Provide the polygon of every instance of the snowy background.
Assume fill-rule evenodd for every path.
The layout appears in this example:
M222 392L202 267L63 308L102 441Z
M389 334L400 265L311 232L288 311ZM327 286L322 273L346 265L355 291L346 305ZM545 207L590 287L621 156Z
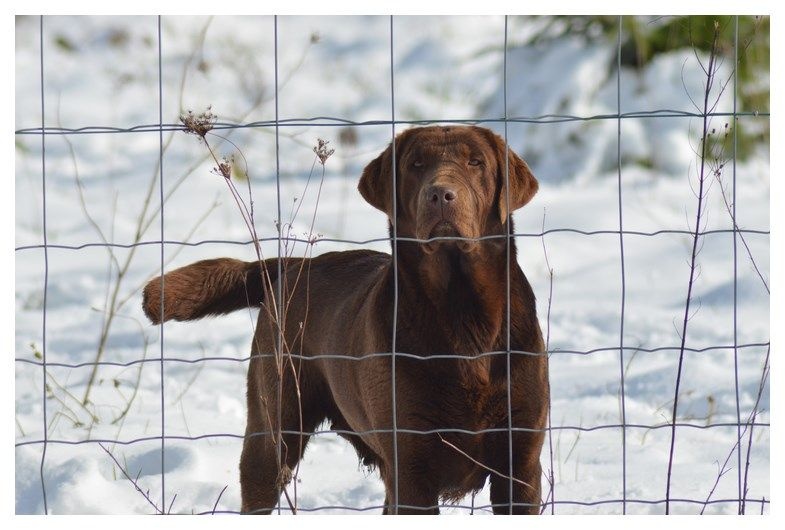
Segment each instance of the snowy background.
M159 328L148 324L142 315L140 287L160 270L159 145L158 21L156 17L48 17L43 20L45 126L66 128L111 127L125 131L46 136L46 256L44 250L41 136L17 133L15 179L15 383L15 512L44 512L40 467L47 433L43 473L49 513L151 513L155 510L96 441L102 443L154 501L176 514L239 510L238 464L245 416L245 368L255 316L244 312L200 322L166 324L163 347ZM554 470L555 513L622 513L623 479L620 374L625 371L626 423L641 426L626 428L626 512L663 513L671 415L692 238L668 230L693 230L699 118L645 117L621 119L621 191L624 229L653 235L624 235L624 365L619 361L622 278L619 235L576 233L619 230L617 119L509 123L510 147L527 159L541 185L539 195L515 216L520 264L534 286L542 326L550 332L553 430L541 457L544 471ZM313 230L324 238L360 241L387 237L386 218L363 201L355 189L361 170L390 140L389 124L345 125L391 119L390 24L388 17L280 17L278 21L281 203L285 222L299 203L291 235L308 234L322 168L312 171L316 138L329 140L336 153L327 161ZM735 452L736 426L696 427L737 422L734 368L734 235L725 232L703 235L679 399L678 422L695 426L678 428L671 495L673 512L699 513L705 500L736 499L746 460L749 431L744 434L741 474ZM162 18L163 122L175 125L182 110L202 111L210 104L221 122L243 124L275 120L275 37L272 17ZM503 117L504 17L395 17L393 42L395 119L402 120L482 120ZM617 111L616 36L571 36L532 43L544 20L523 17L509 19L507 115L513 117L614 115ZM208 257L254 258L251 246L227 243L249 237L223 180L214 174L204 146L183 132L164 132L163 165L165 264L167 270ZM361 468L349 444L329 432L313 438L300 469L297 496L300 508L334 507L318 513L339 513L382 505L385 496L378 475ZM660 53L645 69L621 69L620 111L695 111L689 98L700 99L704 75L689 48ZM769 340L769 296L739 240L737 329L738 354L739 414L746 422L756 402ZM275 236L276 188L275 129L262 126L214 131L237 145L247 159L260 237ZM16 130L41 127L39 18L23 16L16 21ZM742 229L769 231L769 151L763 144L736 166L737 222ZM752 430L747 499L769 499L769 427ZM707 195L706 231L733 227L716 180ZM359 244L322 241L309 248L301 242L288 249L295 255L361 247L388 250L386 241ZM768 281L769 235L744 234L757 266ZM765 384L756 421L768 423L769 387ZM736 513L737 501L708 504L707 513ZM768 116L738 119L748 129L768 127ZM237 153L217 135L209 139L220 155ZM719 96L718 112L733 111L731 89ZM553 274L550 322L546 322L550 283L543 242ZM161 423L165 422L165 476L161 477ZM160 362L128 363L161 356L167 357L162 378ZM46 259L48 263L45 340L43 320ZM487 487L473 501L479 507L489 503ZM102 363L90 385L91 370L100 349ZM723 81L733 73L729 62L718 71ZM45 388L41 359L45 347L47 364ZM712 123L720 130L729 119L716 117ZM730 191L730 164L722 176ZM762 510L759 502L747 505L749 513ZM710 493L729 454L725 473ZM503 123L485 124L503 134ZM469 513L458 506L442 512ZM543 476L543 496L551 489Z

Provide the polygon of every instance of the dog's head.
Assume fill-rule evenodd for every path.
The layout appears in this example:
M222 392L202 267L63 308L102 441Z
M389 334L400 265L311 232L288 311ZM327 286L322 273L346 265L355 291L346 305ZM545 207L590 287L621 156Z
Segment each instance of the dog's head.
M461 251L470 252L478 246L477 237L504 234L509 214L529 202L538 189L538 184L524 160L508 149L503 139L488 129L472 126L434 126L410 129L400 133L387 149L364 169L358 188L367 202L387 214L393 223L393 151L395 159L396 204L398 236L425 239L444 237L475 238L474 242L466 239L442 239L423 243L422 250L432 254L441 244L456 244Z

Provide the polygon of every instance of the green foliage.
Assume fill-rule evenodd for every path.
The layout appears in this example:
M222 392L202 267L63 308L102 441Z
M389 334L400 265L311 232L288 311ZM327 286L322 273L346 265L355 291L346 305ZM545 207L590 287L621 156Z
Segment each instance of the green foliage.
M738 16L738 36L736 32L736 16L695 15L662 17L638 16L625 16L621 18L621 62L623 67L641 70L659 55L678 50L693 49L704 63L711 48L716 23L720 30L717 48L720 60L732 65L736 59L736 40L738 39L738 112L768 113L770 106L770 21L768 16ZM542 27L530 41L531 44L565 37L569 35L582 37L588 42L606 41L615 45L619 36L619 16L556 16L544 18ZM760 145L768 145L770 137L768 118L751 119L736 124L738 158L744 159ZM609 68L614 72L616 64L615 57Z
M734 16L722 16L703 15L699 16L675 17L648 20L644 17L623 17L622 65L641 68L659 54L679 49L691 48L701 52L709 53L714 35L715 23L719 24L720 32L717 49L721 58L732 63L735 58L736 27ZM740 108L751 111L766 112L769 108L769 86L768 81L770 56L769 17L738 16L738 65Z
M60 49L66 52L71 53L76 51L76 46L64 35L60 34L60 35L55 36L54 41L55 45Z
M645 66L659 54L681 49L694 49L705 54L709 52L714 34L715 23L719 23L720 35L718 46L719 55L726 60L733 61L736 36L735 16L696 15L690 16L656 17L632 16L622 17L622 34L621 61L623 66L641 68ZM770 22L766 16L738 16L738 48L740 95L744 108L751 111L768 112L769 106ZM615 16L552 16L533 39L532 43L574 35L580 36L589 41L600 39L610 40L615 43L618 36L619 17Z

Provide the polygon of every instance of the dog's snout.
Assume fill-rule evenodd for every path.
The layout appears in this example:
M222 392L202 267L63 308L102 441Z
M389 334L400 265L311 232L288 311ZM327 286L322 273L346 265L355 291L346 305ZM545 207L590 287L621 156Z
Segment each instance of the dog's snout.
M430 186L426 195L428 203L432 206L443 205L448 205L456 199L457 195L456 191L453 189L440 186Z

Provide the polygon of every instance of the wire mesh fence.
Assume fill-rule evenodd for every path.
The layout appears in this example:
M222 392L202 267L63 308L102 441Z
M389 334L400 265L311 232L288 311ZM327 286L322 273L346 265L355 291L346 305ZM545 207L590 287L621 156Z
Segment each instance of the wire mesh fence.
M247 435L237 432L191 432L187 422L184 430L172 427L172 416L181 413L185 416L186 393L202 372L218 366L233 393L237 393L237 378L253 357L246 355L183 354L184 337L175 332L174 339L168 339L172 324L161 324L158 330L157 351L148 357L149 342L146 337L142 347L132 341L127 344L113 340L109 332L103 333L96 357L86 360L69 358L51 350L52 310L49 293L55 292L58 301L69 288L59 284L69 277L58 270L56 282L51 279L50 271L58 267L57 260L69 264L66 273L94 256L84 253L107 251L113 264L109 266L108 278L123 278L129 266L117 252L126 252L129 257L138 251L143 253L148 267L155 259L158 268L136 274L142 280L167 271L172 258L169 254L192 249L203 252L215 248L233 248L240 254L255 244L266 245L267 255L276 255L280 278L281 258L298 245L306 255L313 255L315 248L339 249L366 246L396 248L398 242L424 242L422 240L399 236L394 215L389 237L358 237L354 238L322 236L316 242L311 234L293 235L291 220L287 231L286 209L295 207L285 202L286 172L291 170L281 152L281 139L296 141L301 132L334 128L356 131L376 131L376 137L385 136L395 150L395 135L410 126L433 124L473 124L497 128L510 149L515 149L513 138L520 139L520 133L512 127L553 127L578 124L607 124L615 129L615 144L604 147L613 151L615 164L604 171L615 176L613 185L602 183L600 192L609 198L603 207L615 212L617 226L598 228L576 227L546 228L544 215L540 230L525 230L498 236L484 236L480 240L497 238L508 242L512 240L527 242L527 253L541 243L545 254L543 265L551 272L543 274L535 289L538 299L547 301L547 308L539 306L539 315L543 330L548 337L559 328L579 327L584 324L566 314L557 322L551 322L551 308L565 303L553 298L554 276L546 255L564 242L571 246L573 241L559 238L583 238L599 243L589 243L604 253L610 246L606 241L613 239L614 251L603 264L612 274L604 278L618 284L617 303L612 325L617 331L602 333L601 340L613 335L615 341L590 346L569 340L570 331L563 331L557 347L550 343L546 353L551 361L550 375L553 399L559 400L559 392L566 384L580 384L582 378L573 373L592 365L573 366L571 359L595 359L603 356L602 372L617 374L613 385L606 379L604 393L589 393L559 405L558 412L564 417L555 417L552 408L542 458L545 475L541 513L581 513L584 509L605 510L614 513L635 513L651 509L656 512L702 512L707 509L743 513L765 513L768 509L768 476L759 468L768 467L768 417L765 411L768 398L769 343L767 327L751 326L752 331L741 333L743 324L752 322L748 316L739 323L740 298L745 304L753 295L759 313L768 314L768 299L760 296L758 277L769 293L765 275L758 270L757 251L768 252L769 229L739 221L736 213L738 128L740 120L768 121L768 111L738 109L740 56L747 49L739 40L739 16L729 18L722 29L733 35L733 64L721 72L727 76L719 81L719 95L711 90L712 63L697 61L708 79L704 96L709 103L691 110L661 108L625 111L624 97L631 90L623 85L633 81L624 74L625 17L615 17L610 24L615 35L612 75L615 94L605 94L605 99L613 102L614 112L586 115L551 113L535 116L515 115L509 108L509 99L517 96L517 88L510 81L522 66L514 61L512 41L516 38L508 17L504 17L499 42L502 60L499 76L501 106L495 117L453 118L449 116L401 117L401 102L395 98L402 84L396 77L402 61L397 55L398 19L392 15L377 26L386 32L384 39L388 61L383 70L389 96L387 115L359 120L327 116L281 117L281 93L289 78L281 74L282 62L278 16L269 20L273 55L271 95L267 101L273 109L271 118L254 121L218 121L213 124L213 132L219 136L238 132L264 133L273 157L266 163L272 177L265 190L275 194L275 200L266 203L271 209L273 235L249 239L245 236L221 238L171 238L171 225L182 220L182 211L189 203L174 203L173 193L184 179L174 171L170 172L167 154L171 140L164 134L181 135L184 127L177 123L166 123L166 98L176 98L165 93L167 72L165 18L155 18L154 39L147 43L156 68L157 123L141 123L121 126L103 125L64 127L52 121L53 109L57 104L46 90L46 77L53 74L44 53L52 46L46 42L48 17L37 18L39 94L41 123L37 126L16 128L16 138L40 142L40 242L33 237L15 247L16 257L40 253L42 265L41 301L28 312L40 319L40 335L29 337L17 329L17 344L40 340L40 346L34 345L32 358L17 351L15 362L17 369L17 385L28 367L38 372L37 396L17 393L17 409L35 408L39 426L30 434L18 421L16 449L32 448L38 451L38 476L32 481L38 485L25 490L29 496L40 498L40 504L32 503L43 513L51 513L47 491L62 485L52 478L57 475L50 451L65 451L75 446L92 448L103 462L112 457L112 472L116 474L115 467L125 475L116 479L123 487L136 489L148 511L171 513L178 495L183 496L182 484L167 481L180 461L179 444L220 441L241 441L250 436L276 435L272 431ZM56 156L51 154L53 141L65 138L76 166L72 143L84 138L86 142L106 141L121 147L125 135L143 135L155 139L157 150L153 182L144 199L144 209L155 208L155 214L147 217L129 240L115 242L113 220L109 229L97 230L100 240L51 241L49 235L63 230L65 209L56 193L52 196L51 183L47 186L47 173L51 176L54 158L55 171L62 172L63 147L58 144ZM712 142L707 135L713 120L730 120L733 124L728 135L731 152L716 159L709 176L699 175L697 181L702 187L692 190L697 200L697 213L687 215L687 228L667 228L654 224L647 229L635 229L637 222L627 223L631 213L625 205L625 193L639 193L636 189L627 187L628 163L623 145L626 130L623 123L635 120L696 120L703 123L702 130L693 135L699 139L693 150L696 154ZM684 274L676 280L670 270L658 281L677 282L688 289L679 308L685 315L674 318L673 327L684 325L671 340L642 344L630 331L631 326L637 334L647 321L630 320L632 314L641 308L630 303L630 268L641 268L639 249L645 242L668 237L680 237L692 247L691 259L689 281ZM339 360L357 362L379 357L389 358L391 362L391 383L392 428L355 432L334 428L305 432L285 430L277 434L326 436L340 434L390 433L395 445L400 434L429 435L448 433L479 435L502 432L508 436L510 453L508 474L511 498L513 483L513 433L526 430L513 426L508 383L507 428L471 430L443 428L422 431L400 428L396 423L396 363L403 359L416 361L478 357L457 355L453 352L435 352L426 358L397 349L398 263L394 260L395 291L393 327L390 331L391 351L352 356L338 351L316 357L289 352L288 357L307 363L316 360ZM688 342L689 330L702 299L710 300L710 292L700 299L691 293L695 275L700 275L701 267L695 261L706 244L709 260L730 247L733 272L728 288L720 292L730 296L731 334L714 333L702 327L703 340L694 345ZM694 389L680 387L680 381L694 358L713 354L727 366L695 365L700 370L714 370L711 376L731 387L730 396L716 397L708 392L703 403L690 397ZM124 389L131 395L123 395L125 410L113 411L111 425L117 426L116 437L102 427L94 427L101 415L99 398L89 396L97 371L108 368L120 369L120 374L104 384L122 394ZM589 489L589 498L575 497L575 486L563 486L568 474L564 469L581 441L581 435L589 436L598 433L608 433L607 437L589 443L590 453L586 461L588 482L599 476L603 487ZM144 422L144 433L137 436L121 435L124 423L136 410L134 402L143 377L158 378L154 385L147 379L145 384L158 390L154 407L147 403L137 423ZM336 511L359 512L378 511L385 507L384 497L376 493L375 498L358 504L308 503L297 505L297 512L330 513ZM699 202L709 193L702 188L704 182L711 183L715 175L727 212L720 208L722 222L710 226L702 214L706 207ZM655 407L661 421L639 421L644 417L637 402L630 406L630 394L640 393L646 385L660 385L663 389L658 392L659 406ZM689 458L700 457L692 448L711 446L711 461L699 463L717 468L704 482L693 480L689 473L697 462L678 458L679 447L689 444ZM107 331L118 312L106 310L107 305L116 308L127 302L138 306L139 290L133 290L127 299L108 289L103 301L91 301L87 306L104 305L101 327ZM145 475L136 475L130 464L117 461L112 451L117 447L138 446L148 447ZM239 508L220 503L228 484L223 490L201 494L200 502L208 504L208 509L190 509L194 513L239 513ZM664 433L670 447L653 460L667 463L667 470L645 462L646 454L646 437ZM541 354L512 349L510 338L510 311L506 314L507 344L505 350L484 352L478 356L506 358L508 378L511 359L516 356ZM475 513L492 511L492 504L484 501L476 502L473 496L456 503L442 503L439 508ZM634 373L633 362L640 354L664 356L655 358L663 367L645 366L644 372L651 371L653 378L645 379ZM583 416L563 413L564 407L580 409L585 402L587 413L602 409L601 424L583 425ZM172 372L182 377L181 367L195 368L195 375L181 392L173 392L171 385ZM85 218L91 223L96 223L88 212L89 198L84 194L89 184L80 181L79 168L74 168ZM651 489L641 486L640 473L660 472L665 483ZM86 432L80 430L70 437L57 425L62 421L70 421L74 427L85 429L83 417L86 413L90 418ZM606 398L614 400L618 407L618 418L612 418L595 401ZM406 506L397 501L398 449L396 445L393 475L396 479L393 498L386 500L396 509ZM754 264L757 274L739 273L739 263ZM153 477L159 483L140 488L140 476ZM717 103L728 92L732 92L732 109ZM124 378L131 368L138 370L136 382L127 383ZM720 176L729 165L732 173L730 183L719 181ZM125 352L116 359L106 359L113 346ZM574 433L571 447L562 446L562 436ZM506 308L510 307L510 278L506 277ZM684 494L678 487L680 480L690 486L691 495ZM17 474L30 468L17 457ZM392 164L393 189L397 189L397 166ZM575 484L580 483L577 456L574 461ZM719 483L733 482L735 487L726 487L714 495ZM234 327L248 333L248 318ZM71 395L73 387L87 390L83 397ZM594 452L613 454L605 460L590 455ZM292 511L283 501L278 506L278 513ZM154 376L141 371L146 367L158 369ZM680 398L687 401L687 412L678 406ZM278 354L271 352L253 356L273 358ZM753 253L745 238L755 238ZM356 158L370 160L368 153L360 152ZM279 332L278 351L283 351L282 336ZM86 371L92 371L87 385L83 381ZM528 253L522 260L524 272L529 273L526 263ZM732 412L719 414L717 407L725 407ZM393 211L397 211L397 196L393 193ZM719 432L733 432L714 439L712 435ZM173 160L179 173L183 160ZM68 381L73 377L81 382L69 386ZM58 346L62 340L62 331L57 329ZM534 226L529 219L518 226ZM603 466L610 459L617 467ZM758 291L750 288L752 276ZM606 316L602 325L612 326ZM57 318L64 318L62 311L56 311ZM277 299L282 300L279 282ZM23 330L31 329L24 319ZM175 349L169 346L170 340L176 343ZM57 456L55 461L62 462L64 457ZM688 174L685 180L693 187ZM97 437L93 432L94 428L101 433ZM532 163L536 175L538 164ZM560 281L557 268L556 285ZM733 480L724 475L736 475Z

